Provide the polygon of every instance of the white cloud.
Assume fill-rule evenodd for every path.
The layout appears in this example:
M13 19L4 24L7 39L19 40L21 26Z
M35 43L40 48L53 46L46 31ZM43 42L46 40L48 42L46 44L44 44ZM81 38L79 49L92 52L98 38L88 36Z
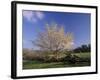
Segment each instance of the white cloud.
M36 15L38 19L43 19L44 17L44 16L43 12L38 11L37 10Z
M24 10L23 15L28 21L31 21L32 20L33 12L31 11L25 11Z
M42 20L44 17L44 16L43 12L37 11L23 11L23 17L25 17L28 21L36 23L38 20Z

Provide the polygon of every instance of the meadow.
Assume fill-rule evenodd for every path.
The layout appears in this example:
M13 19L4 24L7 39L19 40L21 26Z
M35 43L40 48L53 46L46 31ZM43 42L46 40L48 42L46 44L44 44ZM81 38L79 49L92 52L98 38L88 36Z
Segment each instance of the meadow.
M72 53L71 55L75 56L72 58L68 57L70 56L66 57L65 58L65 59L57 61L49 61L45 62L41 60L23 60L23 69L39 69L43 68L41 69L46 68L55 68L68 67L77 67L90 66L91 64L91 59L90 61L91 57L90 52L83 52L79 53ZM71 60L66 59L68 58Z

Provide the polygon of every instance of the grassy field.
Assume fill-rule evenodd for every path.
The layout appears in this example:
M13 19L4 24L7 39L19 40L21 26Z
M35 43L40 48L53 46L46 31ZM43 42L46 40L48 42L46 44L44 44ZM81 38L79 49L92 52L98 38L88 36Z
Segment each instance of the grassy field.
M90 58L91 54L90 56L90 53L72 53L82 58Z
M41 69L46 68L53 68L66 67L77 67L86 66L90 66L90 62L82 62L73 64L66 62L67 63L61 62L53 62L49 63L51 62L47 62L33 61L23 61L23 69L39 69L43 68ZM72 53L84 59L90 59L90 53Z

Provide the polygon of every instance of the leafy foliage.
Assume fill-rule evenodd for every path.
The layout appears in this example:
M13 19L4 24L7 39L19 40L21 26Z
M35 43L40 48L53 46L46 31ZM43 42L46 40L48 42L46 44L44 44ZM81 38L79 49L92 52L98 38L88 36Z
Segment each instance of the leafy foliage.
M84 52L90 52L91 50L91 45L89 44L87 45L81 45L81 47L79 47L73 50L75 53Z

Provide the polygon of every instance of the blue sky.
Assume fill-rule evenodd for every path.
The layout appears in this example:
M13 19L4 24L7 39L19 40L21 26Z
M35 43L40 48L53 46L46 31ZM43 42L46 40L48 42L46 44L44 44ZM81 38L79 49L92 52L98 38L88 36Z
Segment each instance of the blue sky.
M75 48L81 46L83 44L89 44L90 42L90 28L91 24L90 26L91 15L88 13L76 13L60 12L55 12L39 11L35 11L23 10L23 19L22 21L23 23L22 27L23 29L22 33L23 37L23 48L32 48L36 49L34 48L36 47L31 44L31 40L35 40L36 39L39 32L43 32L45 28L45 24L51 24L53 22L59 25L59 26L62 25L63 25L65 32L65 33L69 32L73 33L74 39L74 43L73 48Z

